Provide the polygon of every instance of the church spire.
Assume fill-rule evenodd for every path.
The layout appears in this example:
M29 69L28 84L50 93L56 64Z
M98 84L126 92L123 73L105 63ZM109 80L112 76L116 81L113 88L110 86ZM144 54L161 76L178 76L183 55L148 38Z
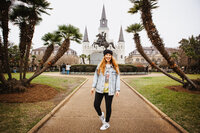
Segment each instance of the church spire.
M118 42L124 42L124 39L122 27L121 25L119 38Z
M103 4L102 14L100 22L100 27L107 27L107 21L106 17L105 8Z
M83 42L89 42L87 30L87 27L85 27L84 38L83 37Z

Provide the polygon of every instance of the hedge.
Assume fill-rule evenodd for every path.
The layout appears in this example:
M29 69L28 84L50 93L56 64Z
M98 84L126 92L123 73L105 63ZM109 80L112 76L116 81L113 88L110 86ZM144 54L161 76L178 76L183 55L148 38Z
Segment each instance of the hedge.
M97 65L82 64L80 65L72 65L70 69L71 72L94 72L97 66ZM137 67L133 65L129 64L119 64L120 73L121 72L145 72L146 68L144 67Z

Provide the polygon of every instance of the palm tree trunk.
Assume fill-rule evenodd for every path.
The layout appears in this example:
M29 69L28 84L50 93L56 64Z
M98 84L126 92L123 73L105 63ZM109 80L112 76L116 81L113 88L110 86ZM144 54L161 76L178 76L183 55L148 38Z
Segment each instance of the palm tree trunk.
M39 64L39 65L35 73L39 72L41 65L42 67L47 60L48 60L52 53L54 49L54 44L50 44L52 45L49 45L45 51L44 55L40 63Z
M3 35L4 51L4 58L5 68L8 75L9 79L12 79L12 75L11 74L9 61L8 56L8 38L9 30L8 26L9 16L9 9L11 5L11 1L7 1L3 0L5 1L1 2L0 10L1 12L1 26L3 30Z
M35 23L36 25L35 21L31 21L33 22L30 24L29 24L28 28L29 26L28 31L27 35L28 33L27 40L27 44L25 58L24 68L23 75L23 79L27 78L26 77L26 73L28 68L28 64L30 52L32 41L33 36L35 27Z
M197 85L187 77L175 63L173 59L170 57L168 53L165 49L163 42L159 35L155 25L154 24L152 18L151 12L151 8L150 1L148 0L143 0L142 9L142 13L141 15L144 27L147 32L147 34L150 39L152 43L158 50L167 61L170 66L181 78L186 80L193 88L197 88Z
M160 68L154 63L151 61L149 57L145 54L140 42L140 38L138 34L136 34L138 33L134 34L134 39L136 46L136 47L138 51L144 58L152 67L154 67L161 72L167 76L180 83L184 85L185 83L179 79L169 74Z
M85 58L83 57L82 56L83 64L85 64Z
M3 73L2 65L3 67L2 62L0 59L0 80L4 87L5 85L6 87L6 82L7 82Z
M0 40L0 79L1 83L3 86L3 88L6 88L7 79L6 81L4 74L3 73L3 62L2 64L3 60L3 51L1 50L3 50L1 41L1 37Z
M22 76L23 69L24 63L23 65L24 61L24 57L26 49L27 39L26 35L27 37L27 28L28 30L26 23L21 23L20 26L20 42L19 46L20 52L20 58L19 69L20 75L20 79L21 81L23 77Z
M65 39L64 41L58 50L58 51L52 60L45 64L45 65L39 72L35 73L34 74L33 76L29 78L26 82L28 84L35 78L45 71L46 70L52 65L56 63L64 54L68 49L69 51L70 44L70 40L69 39Z

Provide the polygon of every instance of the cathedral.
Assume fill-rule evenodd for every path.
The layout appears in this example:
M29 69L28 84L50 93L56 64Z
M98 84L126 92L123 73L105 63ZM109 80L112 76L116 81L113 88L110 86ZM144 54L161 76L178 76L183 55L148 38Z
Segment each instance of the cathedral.
M113 40L109 38L109 31L108 24L107 26L108 21L106 17L105 7L103 5L102 13L100 21L100 25L98 30L99 32L99 34L106 33L106 41L109 43L113 43L115 48L111 47L113 46L111 44L107 49L109 49L113 51L113 55L115 59L116 59L118 64L125 64L125 44L122 27L120 28L119 29L119 38L117 44L116 43L115 45ZM85 27L85 30L83 40L82 50L82 54L85 54L86 56L90 55L90 59L85 63L92 64L98 64L101 60L103 57L103 51L106 49L102 46L100 47L97 45L93 45L93 43L97 41L96 39L94 42L90 43L88 37L87 27Z

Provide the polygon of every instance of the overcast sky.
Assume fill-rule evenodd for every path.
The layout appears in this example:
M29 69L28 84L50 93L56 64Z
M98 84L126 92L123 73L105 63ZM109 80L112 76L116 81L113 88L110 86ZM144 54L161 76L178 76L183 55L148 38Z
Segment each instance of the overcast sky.
M98 32L103 5L105 5L106 16L108 20L109 34L109 38L114 40L114 44L116 45L119 38L120 25L122 26L126 47L125 51L126 51L125 55L127 55L136 48L133 39L133 35L125 32L126 27L133 23L137 23L141 22L140 13L133 15L126 12L132 7L132 3L129 2L129 0L49 0L53 9L54 10L47 11L52 15L42 15L43 21L36 27L33 40L33 48L37 48L43 46L44 42L40 39L44 34L57 30L58 25L66 24L71 24L79 28L81 33L84 34L85 25L87 27L90 44L94 41ZM158 30L161 37L164 41L166 47L177 47L179 46L178 42L183 38L187 38L192 35L196 36L200 34L200 0L159 0L158 3L159 8L153 10L153 20ZM18 44L19 40L19 36L18 27L10 25L11 31L9 37L10 41ZM147 37L145 30L140 33L141 37L141 41L143 46L150 46L151 43ZM77 44L72 42L70 48L71 48L78 52L78 56L82 53L82 44Z

